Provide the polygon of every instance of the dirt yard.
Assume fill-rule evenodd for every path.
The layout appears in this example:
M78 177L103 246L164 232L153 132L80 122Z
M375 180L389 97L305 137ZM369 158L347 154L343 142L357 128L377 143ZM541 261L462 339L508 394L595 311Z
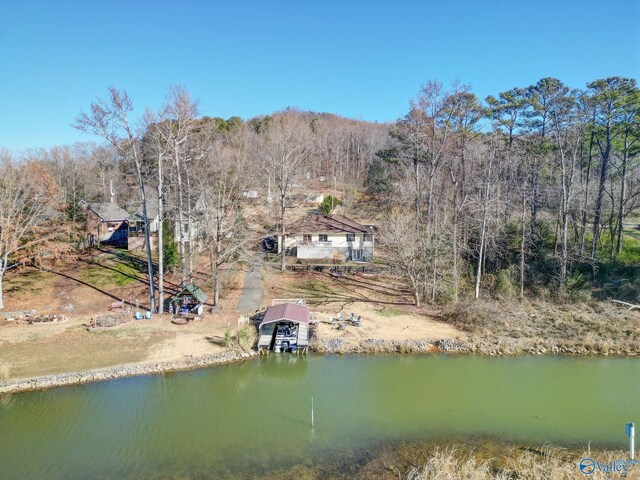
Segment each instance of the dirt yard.
M126 253L97 251L74 261L52 266L46 271L30 268L9 274L5 279L5 311L36 310L38 314L63 314L69 320L55 324L25 324L0 319L0 375L11 379L106 367L129 363L141 363L176 360L224 351L221 342L227 329L236 327L238 316L234 311L240 292L242 272L238 272L221 302L221 309L217 314L206 313L202 320L183 325L172 325L169 315L155 316L150 320L133 321L112 329L89 331L87 326L92 316L107 313L112 302L124 299L135 310L137 302L144 311L148 293L144 280L144 267ZM168 277L166 296L178 289L176 278ZM196 274L196 281L206 289L206 280L203 274Z
M367 276L361 275L335 276L325 272L288 272L283 274L267 267L265 277L265 306L275 298L304 298L312 311L319 320L318 336L323 339L341 338L346 347L359 344L364 339L389 340L431 340L466 337L465 333L449 324L434 319L435 313L426 308L417 309L411 302L411 294L404 287L400 281L388 276ZM337 324L329 324L329 317L335 317L341 311L343 318L348 318L352 312L355 317L362 316L362 325L358 327L347 325L345 330L339 330Z

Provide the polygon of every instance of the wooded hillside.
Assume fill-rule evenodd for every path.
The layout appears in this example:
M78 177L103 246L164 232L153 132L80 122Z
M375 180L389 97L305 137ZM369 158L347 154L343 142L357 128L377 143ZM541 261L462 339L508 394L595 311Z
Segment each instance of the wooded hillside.
M582 90L571 89L555 78L543 78L534 85L517 87L480 101L468 85L427 81L411 101L407 114L391 125L346 119L333 114L286 110L246 120L203 117L185 87L171 87L164 105L155 112L138 105L122 91L111 88L104 99L89 106L73 123L97 142L12 153L0 151L0 309L2 276L13 263L36 263L44 256L61 256L86 247L82 231L86 213L79 202L109 202L140 211L148 227L150 210L158 210L160 233L153 249L145 227L151 308L162 311L164 270L178 268L183 284L192 278L195 258L207 258L217 305L222 271L245 259L267 230L286 236L291 199L312 189L330 189L356 219L363 216L377 220L379 245L385 250L384 261L410 285L416 302L446 303L488 295L539 295L566 298L594 286L607 293L606 286L615 281L617 297L637 302L640 247L636 225L640 198L640 92L634 79L612 77L591 82ZM258 230L250 216L257 202L271 211Z

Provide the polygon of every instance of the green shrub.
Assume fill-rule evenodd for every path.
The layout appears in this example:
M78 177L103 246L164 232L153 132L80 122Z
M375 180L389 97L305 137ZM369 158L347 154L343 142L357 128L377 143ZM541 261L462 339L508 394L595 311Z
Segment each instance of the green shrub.
M170 222L164 222L162 231L163 243L163 262L165 271L172 271L179 264L179 255L178 246L174 238L174 225Z
M320 205L318 210L322 214L327 214L325 215L331 214L334 208L339 205L342 205L342 201L336 197L332 196L333 195L328 195L323 201Z
M582 272L578 272L569 276L566 281L566 287L567 291L571 291L573 292L585 289L587 288L587 282L585 277Z
M502 269L497 272L495 280L494 289L495 294L504 296L510 298L514 295L515 291L511 276L511 269Z
M222 345L227 348L232 345L233 337L233 333L231 328L229 328L225 331L224 336L224 338L222 342Z

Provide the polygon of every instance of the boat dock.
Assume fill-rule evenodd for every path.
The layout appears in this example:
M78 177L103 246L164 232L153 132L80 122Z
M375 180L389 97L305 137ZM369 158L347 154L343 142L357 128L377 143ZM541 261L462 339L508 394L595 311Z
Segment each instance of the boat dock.
M300 353L306 353L309 345L309 326L310 316L307 307L303 305L291 303L282 303L268 307L258 328L259 332L258 349L259 353L265 353L270 351Z

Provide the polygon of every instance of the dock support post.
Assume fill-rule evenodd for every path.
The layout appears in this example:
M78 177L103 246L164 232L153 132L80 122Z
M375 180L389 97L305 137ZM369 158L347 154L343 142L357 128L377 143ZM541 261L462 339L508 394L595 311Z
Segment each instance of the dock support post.
M635 441L635 424L632 422L630 422L626 424L626 433L628 437L629 435L629 443L630 459L634 461Z

